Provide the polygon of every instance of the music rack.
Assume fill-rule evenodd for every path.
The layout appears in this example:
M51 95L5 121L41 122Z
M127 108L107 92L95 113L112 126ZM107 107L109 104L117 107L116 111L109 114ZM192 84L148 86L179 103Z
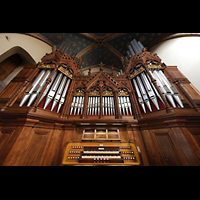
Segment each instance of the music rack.
M87 128L83 130L83 133L82 140L111 140L120 141L120 138L119 129L113 128Z

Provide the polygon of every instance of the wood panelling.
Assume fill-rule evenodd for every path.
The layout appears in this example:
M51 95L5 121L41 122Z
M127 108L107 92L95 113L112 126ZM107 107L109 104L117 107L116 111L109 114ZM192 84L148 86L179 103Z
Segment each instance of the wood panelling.
M199 95L194 89L191 85L190 83L182 83L181 85L184 89L190 96L193 100L200 100L200 96Z
M181 159L181 160L185 166L190 165L196 165L194 166L200 165L198 158L195 155L191 148L191 147L184 136L182 129L179 127L174 127L170 129L172 132L171 137L176 147L178 153Z
M162 157L163 163L167 166L177 166L182 165L182 164L176 150L174 145L168 133L169 132L165 133L155 134L155 138L156 138L159 145L160 153Z
M23 128L21 127L17 127L16 126L15 131L14 131L10 134L5 134L1 135L1 138L0 139L2 144L0 152L0 165L5 165L3 164L5 159L8 159L9 160L8 156L15 143ZM15 161L15 158L14 159Z
M142 135L144 142L149 161L150 165L157 166L157 165L174 166L180 166L184 165L185 166L189 165L196 166L200 165L199 160L199 149L196 145L195 147L194 141L187 141L188 138L191 137L190 132L185 130L178 127L172 127L174 128L164 129L142 130Z
M14 71L16 67L20 65L22 62L22 61L19 55L15 54L16 55L13 55L9 57L0 63L0 80L3 81L8 75Z
M62 151L64 147L67 142L72 141L73 130L67 128L66 130L62 127L54 129L50 123L45 125L51 128L42 128L36 127L36 128L29 126L24 126L21 130L19 135L14 136L15 134L14 132L11 137L17 138L12 146L8 144L10 139L11 134L1 134L0 139L0 150L2 154L0 157L0 161L2 161L1 165L8 166L55 166L59 165L62 157ZM11 147L8 151L8 145ZM5 151L9 152L5 155ZM7 144L7 147L5 148Z
M148 131L150 130L142 130L142 135L146 150L149 162L150 165L152 166L156 166L165 165L162 162L161 158L159 156L157 151L158 151L155 146L155 143L154 145L151 135L152 134Z

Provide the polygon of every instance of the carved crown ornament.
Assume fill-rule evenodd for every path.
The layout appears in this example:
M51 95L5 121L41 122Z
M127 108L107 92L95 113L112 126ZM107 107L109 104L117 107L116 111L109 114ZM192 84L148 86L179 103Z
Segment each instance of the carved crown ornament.
M146 48L143 48L142 52L138 52L133 56L129 55L129 61L128 61L126 66L123 66L125 73L128 74L129 79L131 79L135 77L144 71L145 71L145 67L146 67L150 69L161 69L161 70L165 68L164 65L165 64L161 62L161 60L156 53L149 52Z
M75 57L74 55L70 56L66 53L65 52L61 52L59 48L56 49L56 50L50 53L48 53L43 57L42 58L40 63L38 63L38 67L41 68L56 68L54 67L58 66L58 70L59 70L70 78L72 78L72 75L76 75L77 74L82 62L82 58L79 59L79 63L77 64L74 59L75 59ZM64 69L68 69L67 71Z

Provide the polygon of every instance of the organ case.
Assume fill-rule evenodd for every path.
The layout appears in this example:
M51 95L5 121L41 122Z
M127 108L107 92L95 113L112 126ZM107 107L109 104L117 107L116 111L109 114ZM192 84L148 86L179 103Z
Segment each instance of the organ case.
M88 157L96 155L90 154L69 155L70 149L74 146L82 146L81 151L90 151L92 147L99 148L99 143L107 147L116 147L118 152L122 152L120 146L133 144L135 154L141 151L141 158L127 159L134 165L199 165L199 136L198 132L200 119L199 109L200 101L199 95L187 84L191 83L175 68L166 66L157 55L147 51L140 42L133 40L128 48L127 57L122 58L122 68L116 77L103 71L104 64L100 63L98 72L94 74L83 75L79 69L81 65L82 59L77 59L73 53L73 48L68 44L64 44L50 54L46 54L36 66L26 66L14 80L7 87L8 97L3 90L0 94L1 113L0 111L1 122L0 126L1 134L0 165L63 165L74 164L83 165L88 164L101 165L108 164L107 160L94 160L101 157ZM96 132L88 138L77 127L95 126L94 130L99 130L106 125L114 129L119 129L120 136L110 134L107 130L104 135ZM116 162L117 157L110 157L116 166L126 164L125 155L119 153L120 158ZM80 162L76 159L76 163L71 162L74 157L80 157ZM31 151L35 148L34 157L27 150ZM170 156L167 148L171 149ZM110 154L103 158L107 159Z

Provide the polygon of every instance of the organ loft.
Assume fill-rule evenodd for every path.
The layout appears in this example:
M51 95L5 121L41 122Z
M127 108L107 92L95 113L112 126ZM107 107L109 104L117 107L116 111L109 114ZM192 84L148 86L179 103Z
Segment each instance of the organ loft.
M0 93L0 166L28 166L32 165L43 166L97 166L200 166L199 140L200 120L200 98L197 92L190 86L187 78L180 72L176 66L167 66L158 55L147 50L140 41L134 39L129 42L126 56L121 57L121 68L115 75L113 65L110 69L111 73L104 71L105 63L99 62L97 72L91 73L91 67L89 67L88 72L84 74L81 68L83 57L77 57L71 42L64 42L50 53L46 53L37 64L27 64L18 74Z

